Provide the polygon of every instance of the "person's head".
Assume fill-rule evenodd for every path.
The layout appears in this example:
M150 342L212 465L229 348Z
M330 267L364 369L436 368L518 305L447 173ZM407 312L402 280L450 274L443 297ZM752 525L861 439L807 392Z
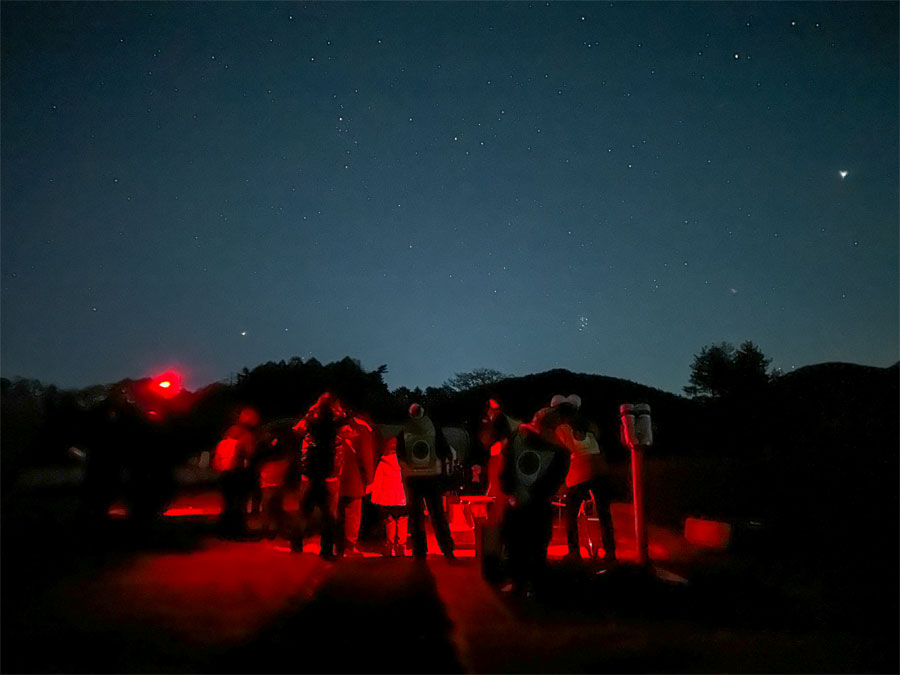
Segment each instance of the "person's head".
M489 419L493 420L502 414L502 408L500 403L494 398L490 398L487 402L485 406L486 415Z
M566 396L558 394L551 398L550 407L555 410L561 415L565 417L571 417L578 413L581 406L581 399L578 395L574 394Z
M410 417L414 419L418 419L424 417L424 408L421 404L417 403L413 403L410 407L408 412Z
M237 423L248 428L254 428L259 425L260 419L259 415L255 409L249 407L245 407L240 412Z
M314 407L320 408L323 407L331 407L336 399L335 395L328 390L320 395L314 404Z

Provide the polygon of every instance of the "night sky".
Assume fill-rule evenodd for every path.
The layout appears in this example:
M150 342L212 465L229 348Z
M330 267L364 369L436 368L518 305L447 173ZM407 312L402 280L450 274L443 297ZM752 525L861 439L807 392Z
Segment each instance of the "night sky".
M688 382L693 355L709 343L754 341L783 371L832 360L887 367L898 360L898 3L881 3L30 3L2 2L2 24L2 373L75 388L180 367L191 390L268 361L315 357L324 364L351 355L370 371L386 363L388 386L437 386L457 372L486 367L519 376L555 368L620 377L678 393Z

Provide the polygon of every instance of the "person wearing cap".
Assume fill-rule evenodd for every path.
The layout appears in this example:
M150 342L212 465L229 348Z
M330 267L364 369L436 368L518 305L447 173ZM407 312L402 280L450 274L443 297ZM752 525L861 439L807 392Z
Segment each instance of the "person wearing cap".
M443 465L450 454L448 445L420 404L414 402L409 409L409 419L397 437L397 456L405 489L410 528L413 540L413 553L416 558L424 559L427 553L427 542L424 518L424 509L426 504L438 544L444 556L451 559L455 557L454 546L443 504Z

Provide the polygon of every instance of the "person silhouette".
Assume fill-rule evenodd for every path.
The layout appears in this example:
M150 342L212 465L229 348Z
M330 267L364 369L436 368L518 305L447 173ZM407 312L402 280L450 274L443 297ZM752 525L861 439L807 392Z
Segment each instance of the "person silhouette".
M346 451L347 438L352 433L346 425L344 414L335 397L327 393L321 396L294 428L302 440L301 461L303 475L299 492L300 524L292 538L291 547L292 552L302 552L303 542L314 512L319 511L321 521L320 538L320 556L333 561L337 524L340 477Z
M404 428L397 436L397 455L403 479L413 541L413 553L416 558L425 559L427 552L427 539L425 527L425 508L426 504L437 541L444 556L450 559L455 557L454 546L443 504L443 483L444 463L450 455L449 447L443 436L436 428L419 403L413 403L409 409L409 419Z

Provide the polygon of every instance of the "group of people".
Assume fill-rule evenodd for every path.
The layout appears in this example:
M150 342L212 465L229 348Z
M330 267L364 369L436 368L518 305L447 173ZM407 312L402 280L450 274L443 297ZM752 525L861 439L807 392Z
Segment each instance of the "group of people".
M565 491L566 529L568 552L565 558L570 561L582 559L577 520L584 501L593 499L601 531L604 563L611 564L616 561L616 550L610 503L609 469L598 441L599 432L595 424L581 415L581 397L556 395L550 400L550 405L537 411L528 423L517 424L502 412L500 405L494 400L489 401L479 430L479 441L488 448L488 496L493 497L486 525L482 564L486 579L499 581L508 576L514 590L531 593L543 582L547 565L547 552L552 536L553 503ZM592 547L592 557L598 552Z
M321 519L322 550L323 556L358 555L357 543L360 530L363 498L375 479L374 457L377 443L375 429L366 416L348 411L336 396L325 392L292 428L285 429L281 421L261 426L258 413L253 408L245 407L217 445L212 458L212 467L218 472L223 501L218 530L227 537L241 538L249 534L247 521L248 511L258 516L260 534L266 537L285 536L291 540L293 549L302 550L303 539L315 514ZM285 501L293 491L300 497L299 521L285 509Z
M409 417L396 435L383 439L367 416L349 410L336 395L325 392L285 436L266 431L254 410L246 407L214 451L213 466L220 472L224 504L220 522L224 534L244 534L247 502L258 504L262 532L267 536L282 535L290 540L292 551L301 551L317 514L322 557L361 555L358 545L364 496L369 495L384 525L383 554L390 556L412 555L421 559L427 554L426 511L443 556L454 558L454 546L444 505L448 461L452 453L446 437L418 403L410 406ZM569 561L581 558L577 518L585 500L593 499L600 527L605 562L616 560L608 471L595 424L582 415L580 397L556 395L525 424L506 416L497 400L488 400L476 436L481 455L473 458L472 479L490 499L483 529L483 571L489 580L509 579L513 588L527 592L542 582L552 530L553 502L563 490L566 494L566 529ZM286 493L296 488L300 509L289 519L283 505Z
M443 505L443 479L448 454L445 441L421 406L415 405L410 409L410 420L396 436L383 440L367 416L349 410L336 395L324 392L286 435L259 425L259 415L251 408L244 408L213 452L212 466L220 475L223 504L218 530L225 536L239 539L248 535L247 511L259 513L260 530L265 537L283 536L290 540L292 551L302 551L305 539L318 523L321 555L326 558L362 555L358 546L365 495L377 509L385 527L384 555L424 557L427 552L425 511L426 505L441 549L445 556L454 558L452 538ZM284 508L285 499L292 490L296 494L299 509L292 516Z

